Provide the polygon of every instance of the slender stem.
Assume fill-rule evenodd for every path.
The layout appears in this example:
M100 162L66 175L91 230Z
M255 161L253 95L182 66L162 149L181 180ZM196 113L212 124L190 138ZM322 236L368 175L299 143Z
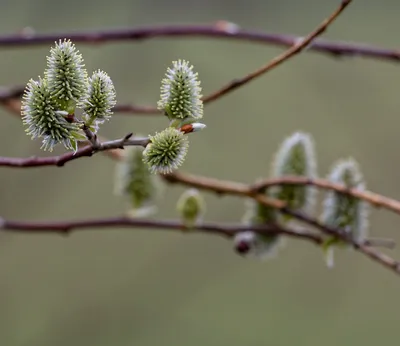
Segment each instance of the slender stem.
M267 64L243 77L232 81L220 89L204 98L204 102L211 102L216 100L242 86L266 73L282 64L284 62L295 56L305 49L309 45L319 36L326 31L329 26L346 8L350 4L352 0L342 0L338 8L316 28L308 35L304 38L298 40L287 50L267 63Z
M274 225L256 226L252 227L240 225L234 225L215 223L202 223L195 226L192 230L188 230L181 222L172 220L159 220L137 219L124 216L118 217L65 221L34 222L32 221L18 221L2 219L0 223L0 228L4 231L30 233L30 234L39 233L53 233L66 234L75 231L89 229L112 228L112 229L119 228L164 229L188 232L197 232L217 234L228 237L232 237L237 233L251 230L261 234L279 233L288 236L307 240L319 245L323 242L323 238L319 235L311 232L295 230Z
M126 146L141 146L146 147L149 142L149 138L131 138L132 134L130 134L120 139L119 139L98 143L94 148L92 144L81 147L76 153L70 152L58 156L42 157L16 158L10 157L0 157L0 166L4 166L22 168L32 167L55 166L61 167L66 163L77 159L81 157L86 157L91 156L97 152L102 152L117 149L122 149ZM119 158L119 154L114 154L112 158Z
M229 238L240 232L251 231L261 234L278 234L308 241L320 246L324 240L322 236L313 232L302 230L288 228L276 225L252 226L247 226L235 224L224 224L211 222L198 224L192 229L188 229L180 221L172 220L163 220L137 219L124 216L119 216L115 217L78 220L52 221L43 222L31 221L22 221L8 220L0 218L0 227L2 231L32 234L43 233L54 233L62 235L66 235L74 231L109 229L113 231L117 228L126 228L155 229L181 231L187 233L205 233L219 235ZM393 245L393 241L388 239L369 239L365 241L365 246L381 246L391 248Z
M0 47L21 47L37 45L52 44L59 39L68 38L77 43L98 45L99 44L126 41L131 43L136 42L140 43L144 40L166 37L203 37L217 39L225 39L272 45L283 47L288 47L292 46L302 38L294 35L271 33L241 29L237 26L225 21L219 21L210 25L169 25L153 26L130 28L115 30L84 31L74 32L61 32L53 34L42 34L30 33L27 35L23 33L0 36ZM385 60L396 62L400 62L400 51L396 49L388 49L375 47L364 43L351 43L321 39L318 39L311 44L310 50L315 52L329 55L335 57L347 56L352 57L360 57Z

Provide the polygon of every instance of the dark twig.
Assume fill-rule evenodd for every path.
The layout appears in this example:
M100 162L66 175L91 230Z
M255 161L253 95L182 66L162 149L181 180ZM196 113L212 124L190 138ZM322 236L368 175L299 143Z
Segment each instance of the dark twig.
M87 229L114 228L138 228L163 229L187 232L192 232L192 230L188 230L181 222L169 220L158 220L136 219L123 216L115 217L96 219L90 219L69 221L47 222L26 222L0 219L0 229L6 231L30 233L55 233L66 234L75 231ZM263 234L277 233L310 241L318 245L322 243L323 239L320 235L310 232L294 230L282 227L265 225L267 226L251 227L240 225L225 225L217 223L203 223L196 226L193 231L205 233L211 233L229 237L233 237L236 233L251 230Z
M16 158L10 157L0 157L0 166L16 167L21 168L49 166L56 166L60 167L70 161L75 160L81 157L85 157L92 156L94 153L107 151L115 149L122 149L126 146L141 146L146 147L149 142L149 138L130 138L131 133L123 138L106 142L98 143L95 148L91 145L87 145L77 150L77 153L69 152L58 156L42 157ZM117 158L118 154L114 157Z
M151 39L165 37L202 37L218 39L222 38L226 39L242 41L253 43L268 44L283 47L288 47L292 46L303 38L293 35L260 32L242 29L225 21L220 21L212 25L168 25L130 28L115 30L84 31L80 32L63 32L52 34L42 34L30 33L27 35L23 33L0 36L0 47L21 47L47 44L51 44L60 39L68 38L75 42L85 44L99 44L126 41L131 43L136 41L140 42ZM366 44L342 42L322 39L318 39L312 43L309 50L335 57L345 56L352 57L360 57L386 60L396 62L400 61L400 51L395 49L385 49Z
M105 229L128 228L157 229L179 231L186 233L206 233L220 235L226 237L233 237L235 234L246 231L252 231L264 235L273 233L305 240L309 241L317 245L321 245L324 240L321 235L308 231L302 231L274 225L256 226L251 227L247 226L230 224L210 223L202 223L197 225L192 229L188 230L181 222L173 220L162 220L136 219L124 216L114 217L93 219L62 221L35 222L29 221L19 221L0 219L0 228L2 231L32 234L41 233L53 233L66 235L74 231L92 230ZM370 239L365 242L365 246L376 246L376 244L386 247L393 247L393 241L386 239Z

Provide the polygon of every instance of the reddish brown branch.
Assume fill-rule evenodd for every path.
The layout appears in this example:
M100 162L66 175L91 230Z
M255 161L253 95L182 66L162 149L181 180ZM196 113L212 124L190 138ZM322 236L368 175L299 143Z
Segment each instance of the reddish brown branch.
M322 224L315 219L296 211L288 209L283 201L273 199L269 198L264 195L259 193L247 185L228 181L222 181L217 179L180 173L174 173L163 176L166 181L170 183L176 183L209 191L215 193L240 196L246 196L254 199L264 205L275 208L283 213L291 216L307 225L315 228L328 235L336 236L346 242L352 244L354 248L375 261L400 275L400 263L388 256L351 239L345 231L340 229L333 229Z
M363 200L376 207L380 207L394 212L400 215L400 201L369 191L363 191L353 188L349 188L343 185L331 182L329 180L321 179L312 179L305 177L288 176L278 178L266 179L257 183L252 186L253 191L259 191L275 185L311 185L322 189L331 190L350 195Z

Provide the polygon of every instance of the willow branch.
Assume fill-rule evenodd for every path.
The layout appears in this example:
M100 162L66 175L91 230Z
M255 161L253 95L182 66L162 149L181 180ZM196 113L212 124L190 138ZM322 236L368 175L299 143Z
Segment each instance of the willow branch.
M131 43L158 38L204 37L214 39L224 39L271 45L282 47L288 47L292 46L302 38L294 35L271 33L240 29L237 25L224 21L219 21L210 25L170 25L139 27L114 30L85 31L77 32L61 32L53 34L39 34L32 32L23 31L17 34L7 35L0 36L0 47L16 47L33 46L47 44L52 44L61 38L68 38L75 42L96 45L115 42L122 42L126 41ZM395 62L400 61L400 51L393 49L387 49L375 47L371 45L360 43L351 43L336 41L319 39L311 44L310 50L319 53L328 55L334 57L360 57L384 60Z
M320 246L324 240L320 235L314 232L292 229L276 225L250 226L246 226L234 224L224 224L212 222L197 224L194 228L189 230L181 222L174 220L162 220L136 219L124 216L119 216L115 217L77 220L41 222L8 220L0 217L0 229L6 232L31 234L44 233L52 233L62 235L68 235L72 232L87 230L109 229L113 231L117 228L165 230L174 231L180 231L186 234L199 233L212 234L230 238L238 233L246 231L252 231L263 235L272 234L277 234L303 240L308 241ZM380 246L392 248L394 244L393 240L385 239L369 239L365 241L365 246Z
M359 242L355 241L342 229L335 229L324 225L315 219L296 211L289 209L283 201L270 198L256 191L250 186L239 183L227 181L221 181L217 179L180 173L174 173L163 176L166 181L170 183L176 183L216 193L223 194L249 197L266 206L274 208L285 214L289 215L309 226L313 227L328 235L337 237L350 244L357 250L366 256L400 275L400 263L390 257L371 248Z
M252 185L251 189L254 191L260 191L266 188L277 185L311 185L320 188L320 189L331 190L361 199L367 202L377 208L384 208L400 215L400 201L369 191L361 190L354 188L350 188L344 185L331 182L329 180L319 179L312 179L305 177L287 176L278 178L266 179L257 183Z
M139 146L146 147L149 142L149 138L131 138L132 134L129 134L122 138L104 142L100 142L94 148L92 144L86 145L78 149L76 153L70 152L58 156L42 157L14 158L15 157L0 157L0 166L4 166L20 168L27 168L49 166L56 166L60 167L66 165L64 164L82 157L89 157L99 152L112 151L116 149L122 149L127 146ZM112 157L115 158L120 158L117 153L113 152Z
M204 98L204 102L212 102L255 79L277 67L284 62L295 56L301 52L315 39L327 30L329 26L345 9L351 2L353 0L342 0L338 8L314 30L304 38L297 41L287 50L273 59L268 63L255 71L250 73L246 76L232 81L217 91Z

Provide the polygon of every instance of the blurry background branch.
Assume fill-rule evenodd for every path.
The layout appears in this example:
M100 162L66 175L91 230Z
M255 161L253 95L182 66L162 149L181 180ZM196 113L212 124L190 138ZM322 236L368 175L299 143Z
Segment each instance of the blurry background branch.
M39 45L52 44L61 38L67 37L76 43L89 44L95 45L122 41L133 42L165 37L204 37L208 38L238 40L256 43L274 45L284 47L291 47L304 38L295 35L260 32L242 29L233 23L225 21L219 21L211 25L171 25L131 28L116 30L83 31L79 32L63 32L51 34L40 34L36 33L32 30L26 30L16 34L0 36L0 47L21 47ZM400 60L400 51L396 49L387 49L375 47L368 44L341 42L322 39L318 39L311 44L309 50L335 57L361 57L399 62Z

